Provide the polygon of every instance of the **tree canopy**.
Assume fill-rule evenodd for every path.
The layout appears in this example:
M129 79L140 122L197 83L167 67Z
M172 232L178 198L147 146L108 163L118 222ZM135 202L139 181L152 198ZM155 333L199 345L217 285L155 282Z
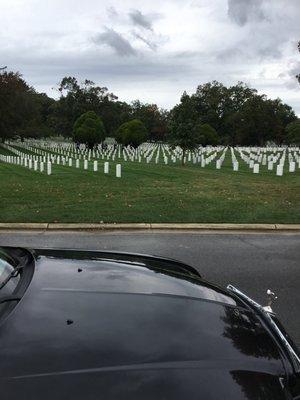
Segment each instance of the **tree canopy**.
M200 121L197 115L194 99L188 95L184 92L178 105L174 107L171 113L170 130L168 137L168 142L174 147L179 146L183 149L182 158L182 162L184 165L184 160L185 154L187 150L192 150L198 147L201 143L201 136Z
M107 136L117 137L120 142L135 144L141 141L133 138L136 133L131 133L131 139L126 139L128 132L140 132L140 136L152 141L169 141L187 149L191 149L198 145L220 144L229 145L263 145L269 141L281 144L289 142L287 126L297 119L293 109L279 99L269 99L266 95L258 94L256 90L241 82L231 86L226 86L220 82L214 81L199 85L191 96L184 92L179 104L175 105L170 111L160 108L156 104L144 103L138 100L128 103L120 100L104 86L99 86L87 79L81 83L75 77L67 76L62 79L58 86L59 99L52 99L44 93L39 93L25 81L18 72L10 72L5 69L0 69L0 139L4 140L12 136L27 137L41 137L59 135L68 138L72 137L74 124L82 114L93 111L101 120ZM138 120L142 125L134 123L126 124Z
M135 119L128 122L123 123L119 128L117 132L116 137L117 141L125 146L130 145L134 147L138 147L141 144L147 140L148 136L147 130L143 122L138 119Z
M44 94L37 93L33 88L29 86L18 72L9 72L3 69L0 74L0 139L4 140L13 136L18 136L23 137L29 134L32 135L32 131L40 131L45 136L51 133L47 122L48 107L55 101Z
M200 141L202 145L216 145L220 144L220 138L216 130L208 124L203 124L199 126Z
M286 126L286 136L285 141L287 144L296 145L300 146L300 119L298 119L290 123Z
M105 131L103 123L100 117L96 113L92 111L88 111L80 116L76 121L74 125L73 132L74 139L76 142L88 144L86 145L91 148L100 143L105 139Z

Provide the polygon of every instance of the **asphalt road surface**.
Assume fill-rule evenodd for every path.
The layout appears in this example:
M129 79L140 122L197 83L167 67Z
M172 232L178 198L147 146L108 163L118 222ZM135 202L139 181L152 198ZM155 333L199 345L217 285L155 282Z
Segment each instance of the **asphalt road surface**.
M166 256L181 260L197 268L204 278L225 287L229 282L239 288L257 301L265 305L266 301L266 291L269 287L275 292L278 298L273 308L288 331L300 347L300 235L275 233L262 234L226 233L168 232L116 232L112 233L86 232L24 232L0 231L0 245L52 248L66 248L98 250L113 250L143 253Z

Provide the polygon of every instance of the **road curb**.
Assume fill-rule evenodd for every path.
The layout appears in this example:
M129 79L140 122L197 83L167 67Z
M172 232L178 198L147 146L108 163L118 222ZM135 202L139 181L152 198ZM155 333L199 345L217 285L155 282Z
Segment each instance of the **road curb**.
M94 230L98 231L123 230L175 230L212 231L216 230L221 231L287 231L300 232L300 224L250 224L210 223L147 223L96 223L92 224L86 223L0 223L0 230L44 230L48 231L61 230L75 231Z

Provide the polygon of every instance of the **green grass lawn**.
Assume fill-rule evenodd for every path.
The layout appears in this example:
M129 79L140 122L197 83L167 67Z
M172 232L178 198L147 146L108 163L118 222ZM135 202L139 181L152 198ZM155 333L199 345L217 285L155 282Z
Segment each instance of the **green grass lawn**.
M274 172L268 172L264 166L260 174L253 174L244 163L240 161L240 171L233 172L230 161L230 155L228 151L222 170L215 170L215 162L204 168L198 165L189 165L185 167L178 165L161 165L127 162L122 162L122 179L115 178L115 163L110 162L110 175L103 175L103 161L99 161L99 172L93 172L91 162L89 171L74 168L52 165L52 176L29 170L23 167L0 163L0 180L1 184L0 201L0 222L7 222L179 222L196 222L219 223L223 222L240 223L300 223L300 172L288 173L286 168L284 176L278 178ZM3 155L5 150L1 149Z

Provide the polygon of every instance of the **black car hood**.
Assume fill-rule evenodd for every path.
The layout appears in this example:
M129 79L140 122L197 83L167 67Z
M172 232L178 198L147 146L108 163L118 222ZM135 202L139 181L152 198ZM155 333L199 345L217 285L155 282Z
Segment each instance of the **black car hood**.
M215 297L210 292L204 300L205 284L198 279L148 268L147 261L133 262L130 258L126 260L89 257L89 253L62 253L36 251L36 265L33 279L24 297L0 327L0 384L8 399L26 392L29 399L100 399L181 399L185 396L190 399L283 399L283 392L278 377L285 373L279 352L270 335L251 311L232 301L221 301L223 294L217 291Z

